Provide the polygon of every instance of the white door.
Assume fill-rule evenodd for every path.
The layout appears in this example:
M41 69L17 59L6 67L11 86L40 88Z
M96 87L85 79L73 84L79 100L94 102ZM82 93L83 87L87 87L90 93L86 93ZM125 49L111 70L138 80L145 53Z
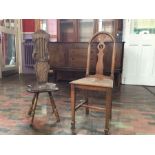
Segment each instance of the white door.
M124 39L125 43L124 50L123 70L122 79L122 84L142 85L146 85L155 86L155 20L125 20L124 23Z
M18 72L20 72L21 68L19 71L19 66L21 58L21 24L20 20L8 19L7 19L0 20L0 78L2 78L2 72L4 71L15 70Z

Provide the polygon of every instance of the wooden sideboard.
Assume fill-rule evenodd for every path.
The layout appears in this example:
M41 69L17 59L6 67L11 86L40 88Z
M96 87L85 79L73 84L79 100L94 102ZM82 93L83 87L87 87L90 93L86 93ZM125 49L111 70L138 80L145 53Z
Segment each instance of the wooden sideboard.
M87 57L87 51L88 43L86 42L50 42L49 45L50 65L51 69L53 69L55 78L55 80L72 80L80 78L85 76L86 65ZM120 84L122 69L123 56L124 46L124 42L117 42L116 45L116 56L115 75L115 85L119 86ZM108 46L105 50L105 65L104 63L105 68L104 72L108 74L109 74L111 63L110 56L111 58L111 52L107 52L111 50L111 44L107 42ZM92 73L95 72L95 64L97 60L97 52L95 47L91 52L91 60L90 64Z

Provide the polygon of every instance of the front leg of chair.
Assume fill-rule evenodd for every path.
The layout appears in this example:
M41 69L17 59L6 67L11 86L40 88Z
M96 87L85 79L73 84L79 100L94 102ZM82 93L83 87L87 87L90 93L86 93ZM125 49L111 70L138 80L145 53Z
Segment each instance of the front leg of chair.
M106 96L106 104L105 117L105 134L109 134L109 123L110 119L111 107L111 101L112 93L112 89L108 88L107 87Z
M75 102L76 100L75 97L76 99L75 94L76 96L75 92L75 88L74 84L71 84L71 120L72 118L71 123L71 128L74 129L75 129Z
M33 106L32 110L32 114L31 125L33 124L34 116L35 116L35 112L37 104L39 93L36 93L36 97L35 97Z
M36 99L36 94L35 92L32 100L32 103L30 108L28 114L29 115L31 116L32 114L32 110L34 105L35 97Z
M52 93L50 92L48 92L51 104L53 111L57 120L57 122L60 122L60 118L55 104Z

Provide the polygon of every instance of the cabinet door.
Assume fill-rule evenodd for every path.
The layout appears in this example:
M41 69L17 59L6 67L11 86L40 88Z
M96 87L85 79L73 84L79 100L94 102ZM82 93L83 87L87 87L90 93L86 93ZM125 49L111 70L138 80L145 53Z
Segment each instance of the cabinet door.
M78 21L79 25L78 23L79 27L79 34L78 32L79 37L79 41L82 42L88 42L95 32L95 20L93 19L79 19Z
M99 25L98 29L99 31L103 31L111 33L114 37L115 35L115 20L113 19L99 19L99 22L98 27Z
M69 63L70 67L75 68L81 68L85 69L86 68L87 56L87 49L70 49L69 52Z
M63 50L63 45L57 44L49 44L49 54L50 60L49 58L50 62L49 62L51 67L64 67L65 65L65 52Z
M103 31L111 33L114 37L115 37L116 41L122 41L122 34L123 24L123 20L121 19L99 19L98 22L98 31Z
M69 64L72 69L79 69L86 70L87 60L87 50L89 49L85 48L80 48L78 49L70 49L69 52ZM90 64L90 70L93 71L95 70L97 60L96 51L94 50L91 51Z
M62 19L58 20L58 26L59 24L58 29L59 29L58 32L59 34L58 41L65 42L73 42L77 41L77 20L71 19Z

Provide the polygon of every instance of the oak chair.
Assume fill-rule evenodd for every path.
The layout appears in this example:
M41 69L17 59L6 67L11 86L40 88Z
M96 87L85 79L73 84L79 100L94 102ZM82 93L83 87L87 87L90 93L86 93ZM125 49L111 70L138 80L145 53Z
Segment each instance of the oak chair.
M85 107L86 109L86 114L89 114L89 108L100 111L105 112L105 128L104 130L105 134L109 134L109 122L111 118L112 112L112 96L113 82L114 76L115 58L115 54L116 56L115 49L115 41L114 37L110 34L106 32L99 32L95 34L94 34L92 38L90 40L88 46L87 60L86 73L86 77L76 80L70 82L71 86L71 114L72 118L71 123L71 128L75 130L75 111L79 109L81 107ZM76 106L76 89L80 89L85 90L87 95L87 90L98 91L100 91L105 92L106 96L105 104L104 107L100 107L96 105L89 105L88 100L87 96L86 96L84 101ZM110 75L104 75L104 60L106 57L104 58L105 55L104 50L106 48L107 44L112 44L112 50L107 52L112 52L111 55L111 71ZM96 72L95 75L90 75L90 67L92 47L94 48L94 46L98 49L97 58L96 68Z
M34 117L38 99L40 93L44 93L47 92L49 96L50 102L52 106L53 112L55 114L57 121L60 121L59 115L53 98L52 92L58 90L56 84L52 83L48 83L48 75L50 67L49 66L49 59L48 50L49 34L42 30L38 30L33 34L32 38L34 45L33 52L32 56L35 61L35 66L34 64L36 76L36 83L33 85L28 85L28 87L27 91L34 94L32 101L32 104L29 110L28 115L32 116L31 122L31 126L33 123Z

